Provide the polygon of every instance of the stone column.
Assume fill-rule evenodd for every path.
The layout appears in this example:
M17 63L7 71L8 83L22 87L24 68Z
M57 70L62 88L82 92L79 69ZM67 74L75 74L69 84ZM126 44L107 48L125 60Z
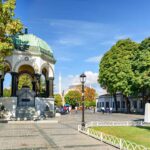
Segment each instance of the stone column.
M0 97L3 97L3 83L4 79L2 75L0 75Z
M46 79L46 97L49 97L49 79Z
M16 79L16 91L18 91L19 78L19 74L17 74Z
M36 91L36 81L33 80L32 83L32 89L35 93Z
M16 96L17 86L18 78L17 80L18 76L18 73L14 72L11 72L12 78L12 83L11 87L12 85L11 90L11 96L14 97Z
M54 77L50 77L49 80L49 97L53 98L54 96Z

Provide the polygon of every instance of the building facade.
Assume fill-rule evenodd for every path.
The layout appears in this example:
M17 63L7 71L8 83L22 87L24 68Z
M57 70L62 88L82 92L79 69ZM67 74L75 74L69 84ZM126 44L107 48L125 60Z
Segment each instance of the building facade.
M116 110L115 105L114 99L112 95L108 94L103 94L105 95L101 95L97 98L96 103L96 105L97 111L101 111L101 108L104 107L106 111L106 108L112 108L113 112L114 111ZM130 97L129 97L131 112L136 113L143 113L144 110L142 98ZM122 94L120 93L119 92L116 96L117 100L118 112L125 112L123 113L127 112L126 101Z

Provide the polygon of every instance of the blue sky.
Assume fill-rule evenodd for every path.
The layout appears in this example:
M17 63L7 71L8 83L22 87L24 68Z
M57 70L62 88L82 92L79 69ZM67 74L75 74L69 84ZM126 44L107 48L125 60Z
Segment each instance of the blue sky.
M51 47L53 49L54 55L57 61L55 68L55 92L58 88L58 76L60 72L62 76L62 83L63 89L66 89L70 84L74 84L78 82L78 77L82 72L86 72L88 77L87 84L90 84L94 87L100 92L99 85L95 82L97 81L98 69L99 60L103 55L117 40L125 38L130 38L138 42L139 42L150 35L150 17L149 13L150 1L148 0L81 0L17 0L16 17L20 18L25 26L29 28L29 33L32 33L38 36L47 42Z

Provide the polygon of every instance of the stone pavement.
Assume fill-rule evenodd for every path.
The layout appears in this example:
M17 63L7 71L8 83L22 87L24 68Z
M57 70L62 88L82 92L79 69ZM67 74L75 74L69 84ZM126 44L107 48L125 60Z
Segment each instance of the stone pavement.
M4 149L6 150L13 149L24 150L24 149L28 150L32 149L37 150L48 150L46 149L53 150L86 150L113 150L117 149L113 147L88 136L80 133L77 130L77 125L80 124L81 120L81 114L80 112L76 114L73 112L72 114L64 115L58 118L52 119L50 120L58 120L58 124L57 122L49 123L48 122L44 123L26 123L20 122L22 123L4 124L0 124L0 149ZM110 115L106 114L102 115L101 113L97 113L95 114L91 112L86 112L85 115L85 119L88 121L94 121L109 120L134 120L143 119L143 116L137 115L115 114Z

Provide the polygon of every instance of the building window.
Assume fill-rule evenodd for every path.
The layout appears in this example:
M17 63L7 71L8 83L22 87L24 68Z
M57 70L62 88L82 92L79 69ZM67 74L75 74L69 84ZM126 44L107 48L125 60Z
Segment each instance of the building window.
M140 109L143 109L143 102L144 101L140 100Z
M104 102L102 102L102 107L104 107Z
M113 108L115 108L115 103L113 101Z
M99 107L101 107L101 102L99 102Z
M106 108L109 108L109 102L106 102Z
M125 108L125 101L122 101L122 108Z
M97 102L97 109L99 106L99 102Z
M117 105L119 109L120 107L120 101L117 101Z
M133 101L133 106L136 110L137 106L137 101Z

